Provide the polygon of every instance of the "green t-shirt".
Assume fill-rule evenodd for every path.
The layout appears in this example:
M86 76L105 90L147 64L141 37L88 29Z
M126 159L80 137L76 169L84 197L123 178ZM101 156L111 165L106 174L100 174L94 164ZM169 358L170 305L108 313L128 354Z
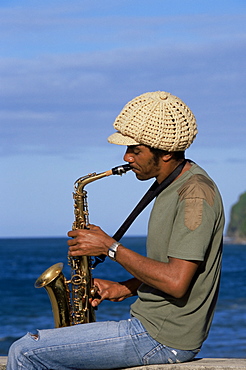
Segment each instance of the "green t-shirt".
M204 170L192 162L192 167L176 180L157 197L150 216L147 243L147 254L150 258L167 263L169 257L187 260L201 261L195 275L185 296L181 298L176 298L142 283L138 291L138 298L131 308L132 315L139 319L152 337L159 342L166 345L177 349L188 350L199 348L207 337L213 316L218 294L221 267L222 245L222 239L224 223L224 215L222 201L217 187Z

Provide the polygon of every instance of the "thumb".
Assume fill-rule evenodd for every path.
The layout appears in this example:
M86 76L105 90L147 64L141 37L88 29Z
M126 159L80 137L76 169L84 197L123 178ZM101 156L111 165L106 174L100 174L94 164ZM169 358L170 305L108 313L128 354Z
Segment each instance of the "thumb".
M101 297L99 298L94 298L91 302L92 307L97 307L103 300Z

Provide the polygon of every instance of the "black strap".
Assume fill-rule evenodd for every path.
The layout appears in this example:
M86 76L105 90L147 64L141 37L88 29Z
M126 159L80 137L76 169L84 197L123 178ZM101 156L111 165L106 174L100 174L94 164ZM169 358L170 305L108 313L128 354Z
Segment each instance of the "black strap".
M159 184L156 180L148 190L127 218L116 232L112 237L114 240L118 241L122 238L125 233L136 218L151 201L157 196L174 181L177 176L181 173L187 161L188 160L184 160L179 166L177 166L171 174ZM92 267L96 267L100 263L104 261L106 257L105 255L102 255L95 257L95 260Z

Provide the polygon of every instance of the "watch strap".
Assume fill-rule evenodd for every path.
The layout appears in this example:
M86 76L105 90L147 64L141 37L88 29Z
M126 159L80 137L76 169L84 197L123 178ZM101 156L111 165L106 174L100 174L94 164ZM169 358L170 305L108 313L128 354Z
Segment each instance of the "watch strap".
M116 253L119 245L120 245L122 244L118 242L114 242L109 248L108 250L108 254L107 252L109 258L115 261L116 261Z

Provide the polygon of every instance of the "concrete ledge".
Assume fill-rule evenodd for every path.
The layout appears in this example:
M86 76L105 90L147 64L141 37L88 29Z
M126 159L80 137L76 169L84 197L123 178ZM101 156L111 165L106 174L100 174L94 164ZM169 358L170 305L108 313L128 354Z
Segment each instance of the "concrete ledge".
M205 358L201 359L196 359L190 362L178 364L153 365L135 367L129 368L132 370L191 370L246 370L246 358L244 359L228 358L230 359L220 358ZM0 370L6 370L7 356L0 356Z
M149 365L147 366L133 367L129 370L246 370L246 359L236 359L228 358L230 359L220 358L204 358L200 359L194 359L193 361L184 363L176 364Z
M8 356L0 356L0 370L5 370L6 369L7 357Z
M8 356L0 356L0 370L5 370L6 369L7 357Z

